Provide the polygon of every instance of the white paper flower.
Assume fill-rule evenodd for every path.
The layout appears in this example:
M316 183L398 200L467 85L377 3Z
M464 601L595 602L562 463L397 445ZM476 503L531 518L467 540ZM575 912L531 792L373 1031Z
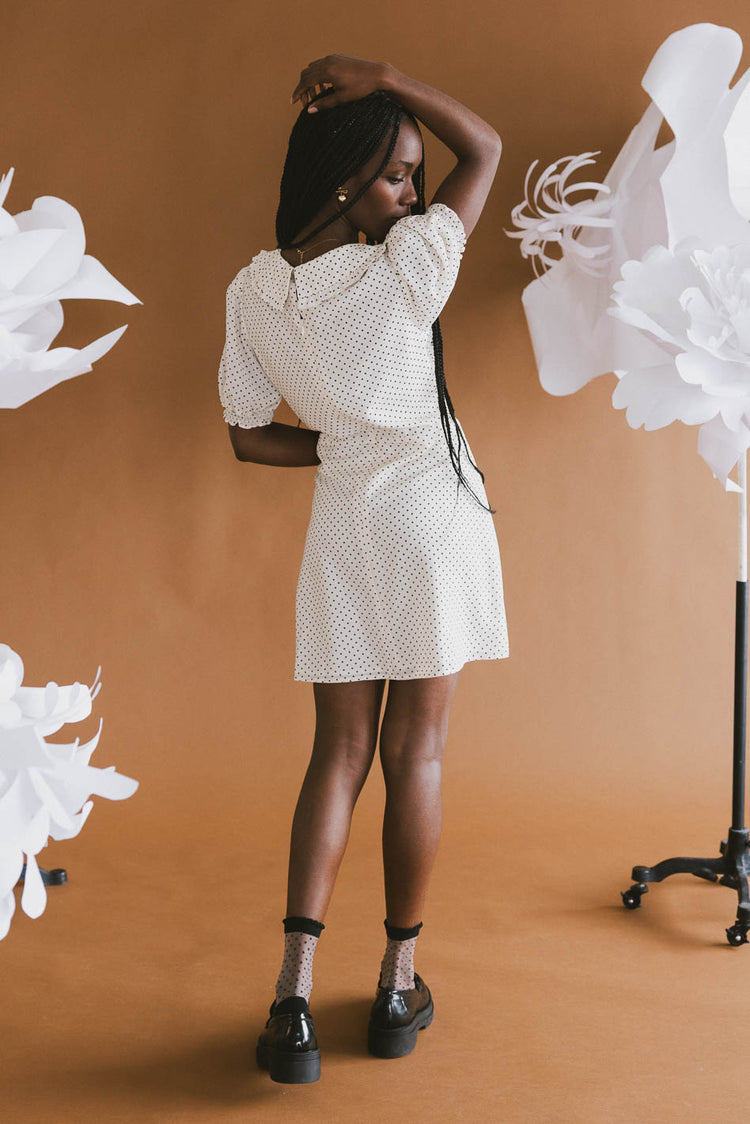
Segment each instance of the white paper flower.
M588 245L578 237L584 228L602 230L612 227L610 188L604 184L590 181L568 183L570 176L584 166L594 163L595 152L561 158L550 165L538 176L534 190L530 193L530 178L539 161L533 161L527 172L524 184L524 200L512 209L511 217L517 230L504 232L510 237L520 239L520 250L523 258L530 258L537 277L565 256L570 261L586 272L599 276L603 274L611 248L611 239L607 237L597 245ZM571 202L573 195L595 191L598 197ZM553 257L547 252L550 244L559 250Z
M542 385L552 394L569 394L599 375L613 371L619 377L612 404L626 409L629 425L656 429L677 420L700 425L697 449L726 490L740 490L727 476L750 442L750 415L748 411L750 198L750 70L730 87L742 53L742 39L731 29L706 23L689 26L670 35L656 52L641 83L652 100L600 186L610 187L611 253L596 256L602 275L589 277L582 267L581 245L588 245L597 231L583 226L574 238L560 239L561 259L524 289L523 301ZM529 219L522 246L545 261L545 250ZM676 139L656 149L657 134L666 118Z
M662 246L653 247L642 260L624 263L621 280L614 285L611 315L650 335L664 351L664 363L616 372L620 380L613 396L613 406L626 409L630 426L658 429L678 419L686 424L703 424L715 419L708 437L699 442L699 449L717 478L726 483L728 471L748 446L750 423L750 245L718 246L708 250L697 246L694 240L684 240L671 251Z
M734 374L719 376L723 383L727 378L738 379L742 394L748 394L748 366L750 362L750 245L718 246L709 251L696 249L690 257L700 273L696 287L687 289L680 297L680 304L689 317L688 339L701 353L706 352L732 369Z
M5 644L0 644L0 940L7 935L15 909L14 887L19 879L27 856L21 905L28 917L40 917L46 906L46 890L35 858L51 838L58 840L72 838L80 832L93 807L92 794L115 800L126 799L138 789L138 782L115 771L114 766L99 769L88 764L98 742L103 722L92 739L86 743L50 744L44 739L67 723L81 721L91 713L92 702L101 687L97 677L91 687L78 683L62 687L52 681L42 688L22 687L24 665L19 655Z
M15 408L62 381L92 369L92 364L109 350L126 329L125 325L103 336L81 349L64 347L48 350L63 324L62 299L106 299L130 305L143 303L110 274L98 260L85 252L85 233L79 212L64 200L50 195L37 198L28 210L13 216L3 207L14 171L13 167L0 181L0 408Z

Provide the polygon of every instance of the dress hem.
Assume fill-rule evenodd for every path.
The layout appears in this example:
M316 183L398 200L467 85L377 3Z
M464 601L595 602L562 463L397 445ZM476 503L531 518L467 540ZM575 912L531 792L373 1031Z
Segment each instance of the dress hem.
M470 656L464 659L458 666L437 672L393 675L384 672L374 673L368 675L358 674L356 678L349 679L338 676L320 676L312 677L293 675L293 682L318 682L322 683L359 682L383 679L401 681L424 678L430 678L453 674L461 670L466 663L484 660L498 660L509 658L511 652L507 651L503 654L495 656Z

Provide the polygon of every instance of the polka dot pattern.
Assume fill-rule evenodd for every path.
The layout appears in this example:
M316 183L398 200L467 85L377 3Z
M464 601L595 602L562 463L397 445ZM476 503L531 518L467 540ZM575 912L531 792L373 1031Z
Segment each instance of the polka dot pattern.
M404 940L398 940L387 938L387 946L381 964L379 986L390 989L411 989L415 987L414 974L414 954L417 937Z
M500 554L493 518L460 483L453 468L440 417L431 328L455 285L467 238L459 215L444 203L432 203L423 215L408 215L394 223L382 244L349 243L293 267L277 251L261 251L236 276L227 290L227 334L219 371L219 394L226 422L248 428L269 423L282 397L309 428L320 431L314 493L297 586L295 681L337 682L382 678L407 679L451 674L469 660L506 658L509 654ZM481 477L461 449L461 466L477 496L488 503Z
M285 933L283 961L276 985L276 1001L280 1003L283 999L293 995L301 995L309 1002L313 983L312 974L314 953L319 938L307 933L294 931Z

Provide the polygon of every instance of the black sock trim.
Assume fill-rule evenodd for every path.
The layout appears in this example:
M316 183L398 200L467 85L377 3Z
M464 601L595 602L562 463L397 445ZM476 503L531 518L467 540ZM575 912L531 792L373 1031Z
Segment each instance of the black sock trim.
M388 937L394 940L406 940L418 936L420 930L424 922L420 922L416 925L408 928L395 926L390 924L386 918L384 924Z
M295 932L304 932L314 936L319 937L325 925L321 922L311 918L300 916L289 916L283 919L284 933Z

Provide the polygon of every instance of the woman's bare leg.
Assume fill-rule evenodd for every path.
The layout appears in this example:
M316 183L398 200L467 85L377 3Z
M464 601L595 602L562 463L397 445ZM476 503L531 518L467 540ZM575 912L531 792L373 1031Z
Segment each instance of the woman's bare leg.
M386 705L380 733L380 756L386 788L382 840L387 921L392 925L408 929L420 921L441 832L441 795L442 759L447 736L450 709L460 672L451 675L411 680L390 680Z
M385 679L353 682L313 684L316 709L316 724L312 754L295 809L291 834L286 911L288 916L303 916L323 922L331 898L335 881L349 837L353 809L369 772L375 753Z

